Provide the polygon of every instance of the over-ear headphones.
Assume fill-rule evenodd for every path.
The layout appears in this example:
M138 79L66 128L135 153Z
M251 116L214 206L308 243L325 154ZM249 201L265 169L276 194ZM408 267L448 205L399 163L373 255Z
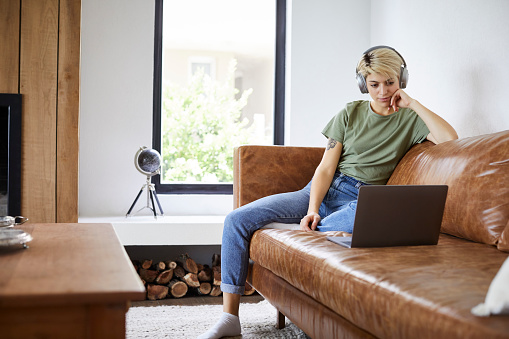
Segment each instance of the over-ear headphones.
M391 47L383 45L375 46L367 50L363 53L363 57L374 50L383 48L387 48L393 50L402 59L403 63L401 66L399 80L400 88L402 89L406 88L409 76L407 66L405 61L401 54ZM368 93L368 89L365 77L359 72L356 67L356 77L361 93Z

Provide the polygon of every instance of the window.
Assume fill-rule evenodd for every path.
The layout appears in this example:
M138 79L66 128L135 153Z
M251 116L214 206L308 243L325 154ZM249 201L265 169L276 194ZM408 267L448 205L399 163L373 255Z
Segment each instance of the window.
M177 194L231 194L233 190L233 147L243 144L283 144L284 136L285 50L286 0L156 0L154 71L154 89L153 148L158 150L163 158L161 175L154 177L157 192Z

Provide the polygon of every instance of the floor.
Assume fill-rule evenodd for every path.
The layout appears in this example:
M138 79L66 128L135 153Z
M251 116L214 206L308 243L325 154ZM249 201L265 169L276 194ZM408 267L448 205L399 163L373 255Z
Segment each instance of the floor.
M168 298L160 300L153 301L149 300L139 301L132 301L131 306L135 307L166 306L172 306L176 305L181 306L213 305L221 305L223 300L222 296L215 297L207 296L185 296L181 298ZM264 300L262 296L257 293L250 296L241 296L241 303L257 303Z
M149 300L139 301L133 301L130 307L140 307L165 306L177 306L175 305L184 306L213 305L218 305L222 304L222 296L215 297L207 296L185 296L181 298L168 298L160 300L153 301ZM262 296L257 293L250 296L241 296L241 303L257 303L264 300ZM306 336L307 339L312 339L308 336Z

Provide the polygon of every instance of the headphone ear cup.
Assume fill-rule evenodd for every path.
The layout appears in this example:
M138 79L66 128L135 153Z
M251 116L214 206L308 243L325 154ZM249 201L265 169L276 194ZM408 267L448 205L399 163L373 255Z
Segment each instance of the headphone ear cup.
M400 87L401 89L405 89L407 86L409 76L408 71L408 69L404 66L401 67L400 78Z
M368 93L368 90L365 78L364 77L361 73L358 72L356 76L357 81L360 91L364 94Z

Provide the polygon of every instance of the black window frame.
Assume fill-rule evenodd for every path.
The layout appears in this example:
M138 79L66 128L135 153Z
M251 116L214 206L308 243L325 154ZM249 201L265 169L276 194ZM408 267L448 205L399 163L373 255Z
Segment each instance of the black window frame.
M285 71L286 49L286 0L276 0L275 65L274 122L274 145L284 145L285 105ZM155 23L154 46L154 68L153 99L153 134L152 147L161 153L161 118L162 72L162 52L163 30L163 0L155 0ZM233 194L233 184L165 184L161 183L161 175L153 176L153 181L155 185L156 192L164 194Z

